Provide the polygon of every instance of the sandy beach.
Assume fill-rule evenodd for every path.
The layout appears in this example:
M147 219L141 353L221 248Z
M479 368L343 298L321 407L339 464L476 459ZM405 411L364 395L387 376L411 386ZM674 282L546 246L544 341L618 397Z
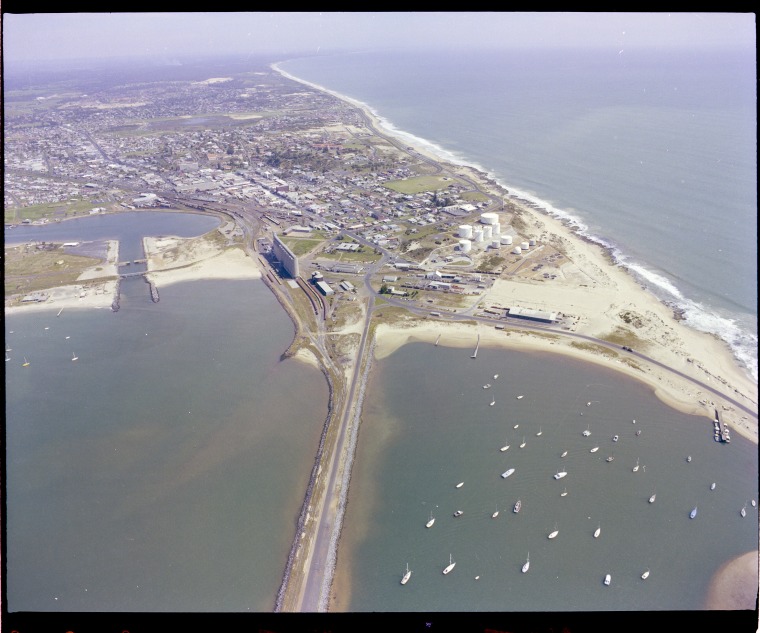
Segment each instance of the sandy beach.
M147 260L148 279L160 287L184 281L203 279L261 279L261 272L256 263L239 248L222 250L201 238L163 237L159 238L145 237L143 241Z

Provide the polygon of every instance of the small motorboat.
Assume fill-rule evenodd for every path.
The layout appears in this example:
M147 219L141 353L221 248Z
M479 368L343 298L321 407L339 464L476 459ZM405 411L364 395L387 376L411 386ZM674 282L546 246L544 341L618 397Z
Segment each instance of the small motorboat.
M593 534L594 538L598 538L600 536L601 530L600 523L598 527Z
M715 490L716 486L716 484L717 483L713 482L710 487L710 490Z
M613 442L617 442L619 440L619 436L618 435L614 435L612 439Z
M650 571L648 568L646 571L642 573L641 577L642 579L646 579L649 577Z
M604 579L604 585L609 586L611 582L611 575L609 574L607 574Z
M690 463L692 460L692 458L690 454L686 459L687 463Z
M697 514L697 506L695 506L689 515L691 519L695 518Z
M501 476L502 478L506 478L510 476L515 472L515 468L509 468L509 469L502 473Z
M525 396L522 395L519 395L515 398L520 399L521 399Z
M563 492L562 492L560 496L565 497L563 496L567 496L568 493L566 487Z
M557 472L554 476L555 479L560 479L566 476L568 472L564 471L559 471L561 472Z
M565 451L559 456L562 458L566 457L568 453L567 449L566 451Z
M453 513L454 518L455 517L460 517L462 514L463 516L463 511L459 510L458 510Z
M461 482L456 485L456 488L461 488L463 486L464 482Z
M595 447L591 449L590 450L591 453L594 453L598 451L599 449L598 445L597 447Z

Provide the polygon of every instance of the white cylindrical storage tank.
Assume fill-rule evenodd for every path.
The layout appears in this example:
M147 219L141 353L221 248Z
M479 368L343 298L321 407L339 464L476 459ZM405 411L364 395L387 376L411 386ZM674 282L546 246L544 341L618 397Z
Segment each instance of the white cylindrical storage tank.
M481 223L488 225L495 225L498 221L498 214L490 212L486 212L481 214Z
M520 246L523 250L527 250L529 249L529 245L527 241L522 241L524 242L521 242Z
M501 226L500 222L497 222L493 227L493 236L499 236L501 232Z
M483 236L485 240L490 240L492 237L492 231L493 227L491 225L487 225L483 227Z
M532 247L536 246L536 239L534 238L530 238L529 241L529 245Z
M520 246L516 246L512 251L513 255L514 254L520 255L522 252L522 250Z
M483 240L483 230L480 228L475 228L473 231L473 238L475 242L482 242Z
M472 242L468 239L462 239L460 240L459 241L459 250L466 253L471 251Z
M496 239L494 239L491 244L492 248L499 249L501 245L501 244L500 240Z
M458 233L461 238L468 239L472 238L472 226L468 224L459 225L459 229Z
M505 245L511 245L513 240L513 239L511 235L502 235L500 239L501 239L501 243Z

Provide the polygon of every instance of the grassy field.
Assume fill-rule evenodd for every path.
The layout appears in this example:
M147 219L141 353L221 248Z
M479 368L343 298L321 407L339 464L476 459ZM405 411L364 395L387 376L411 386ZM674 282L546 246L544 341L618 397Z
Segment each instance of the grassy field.
M82 200L40 204L17 208L6 208L4 211L4 222L17 224L26 219L33 221L45 218L51 219L58 218L62 218L85 214L98 205L89 199L82 199Z
M412 194L437 191L441 190L456 182L454 179L440 176L422 176L418 177L384 183L385 187L402 194Z
M80 274L86 269L96 265L100 260L96 258L85 257L66 254L61 246L48 250L38 250L34 248L17 247L5 249L5 296L22 293L28 293L36 291L75 283Z
M307 254L321 245L324 240L319 239L284 237L279 237L288 247L296 257L299 257Z

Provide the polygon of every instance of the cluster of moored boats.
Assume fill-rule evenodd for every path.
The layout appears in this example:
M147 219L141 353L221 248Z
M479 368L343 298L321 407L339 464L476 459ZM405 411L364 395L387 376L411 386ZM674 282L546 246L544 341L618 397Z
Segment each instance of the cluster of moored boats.
M454 568L456 564L451 554L449 564L444 567L442 573L447 576ZM515 474L517 468L511 467L500 474L505 480ZM519 513L522 508L522 501L519 497L511 508L514 513ZM554 540L560 532L556 523L554 529L547 534L547 539ZM638 457L635 464L632 468L632 472L637 473L640 469L646 472L646 466L640 464ZM562 479L568 474L566 470L560 469L552 476L556 480ZM406 584L412 574L407 563L407 569L401 580L401 584ZM529 551L525 562L521 568L522 573L527 573L530 568ZM716 440L724 438L718 420L716 420ZM432 511L425 527L430 528L436 523ZM611 583L611 574L606 574L603 579L603 584L608 587ZM601 522L593 533L593 538L598 539L601 534ZM642 580L646 580L651 574L648 568L639 575ZM592 433L589 424L586 429L581 432L584 437L590 437ZM508 439L506 443L499 448L502 453L511 448ZM698 509L696 505L689 514L690 519L695 519ZM648 499L649 504L654 503L657 495L655 490ZM457 510L452 514L455 518L464 515L463 510ZM614 434L611 439L613 443L617 443L620 438L619 434ZM600 446L593 446L588 452L595 453L600 450ZM499 506L490 516L496 519L499 515ZM614 454L612 453L604 459L611 463L614 459ZM524 435L519 447L524 448L527 442ZM746 516L746 503L740 512L742 517ZM492 383L483 384L483 390L492 388ZM564 458L569 454L566 449L560 454L560 458ZM456 483L456 488L463 488L464 482ZM710 490L716 490L716 484L714 481L710 486ZM540 426L538 432L534 435L539 436L543 434ZM638 437L643 432L639 429L634 433ZM567 487L560 496L567 496ZM491 406L495 405L495 397L492 397ZM685 461L692 462L692 457L688 456ZM751 500L752 507L756 506L756 501ZM727 428L724 424L724 433L728 434ZM498 379L498 374L494 374L493 380ZM518 429L520 424L515 424L513 428ZM590 407L592 403L588 402L585 406ZM522 399L523 395L519 395L516 399ZM632 424L636 425L636 420L632 419ZM730 441L726 439L722 441Z

